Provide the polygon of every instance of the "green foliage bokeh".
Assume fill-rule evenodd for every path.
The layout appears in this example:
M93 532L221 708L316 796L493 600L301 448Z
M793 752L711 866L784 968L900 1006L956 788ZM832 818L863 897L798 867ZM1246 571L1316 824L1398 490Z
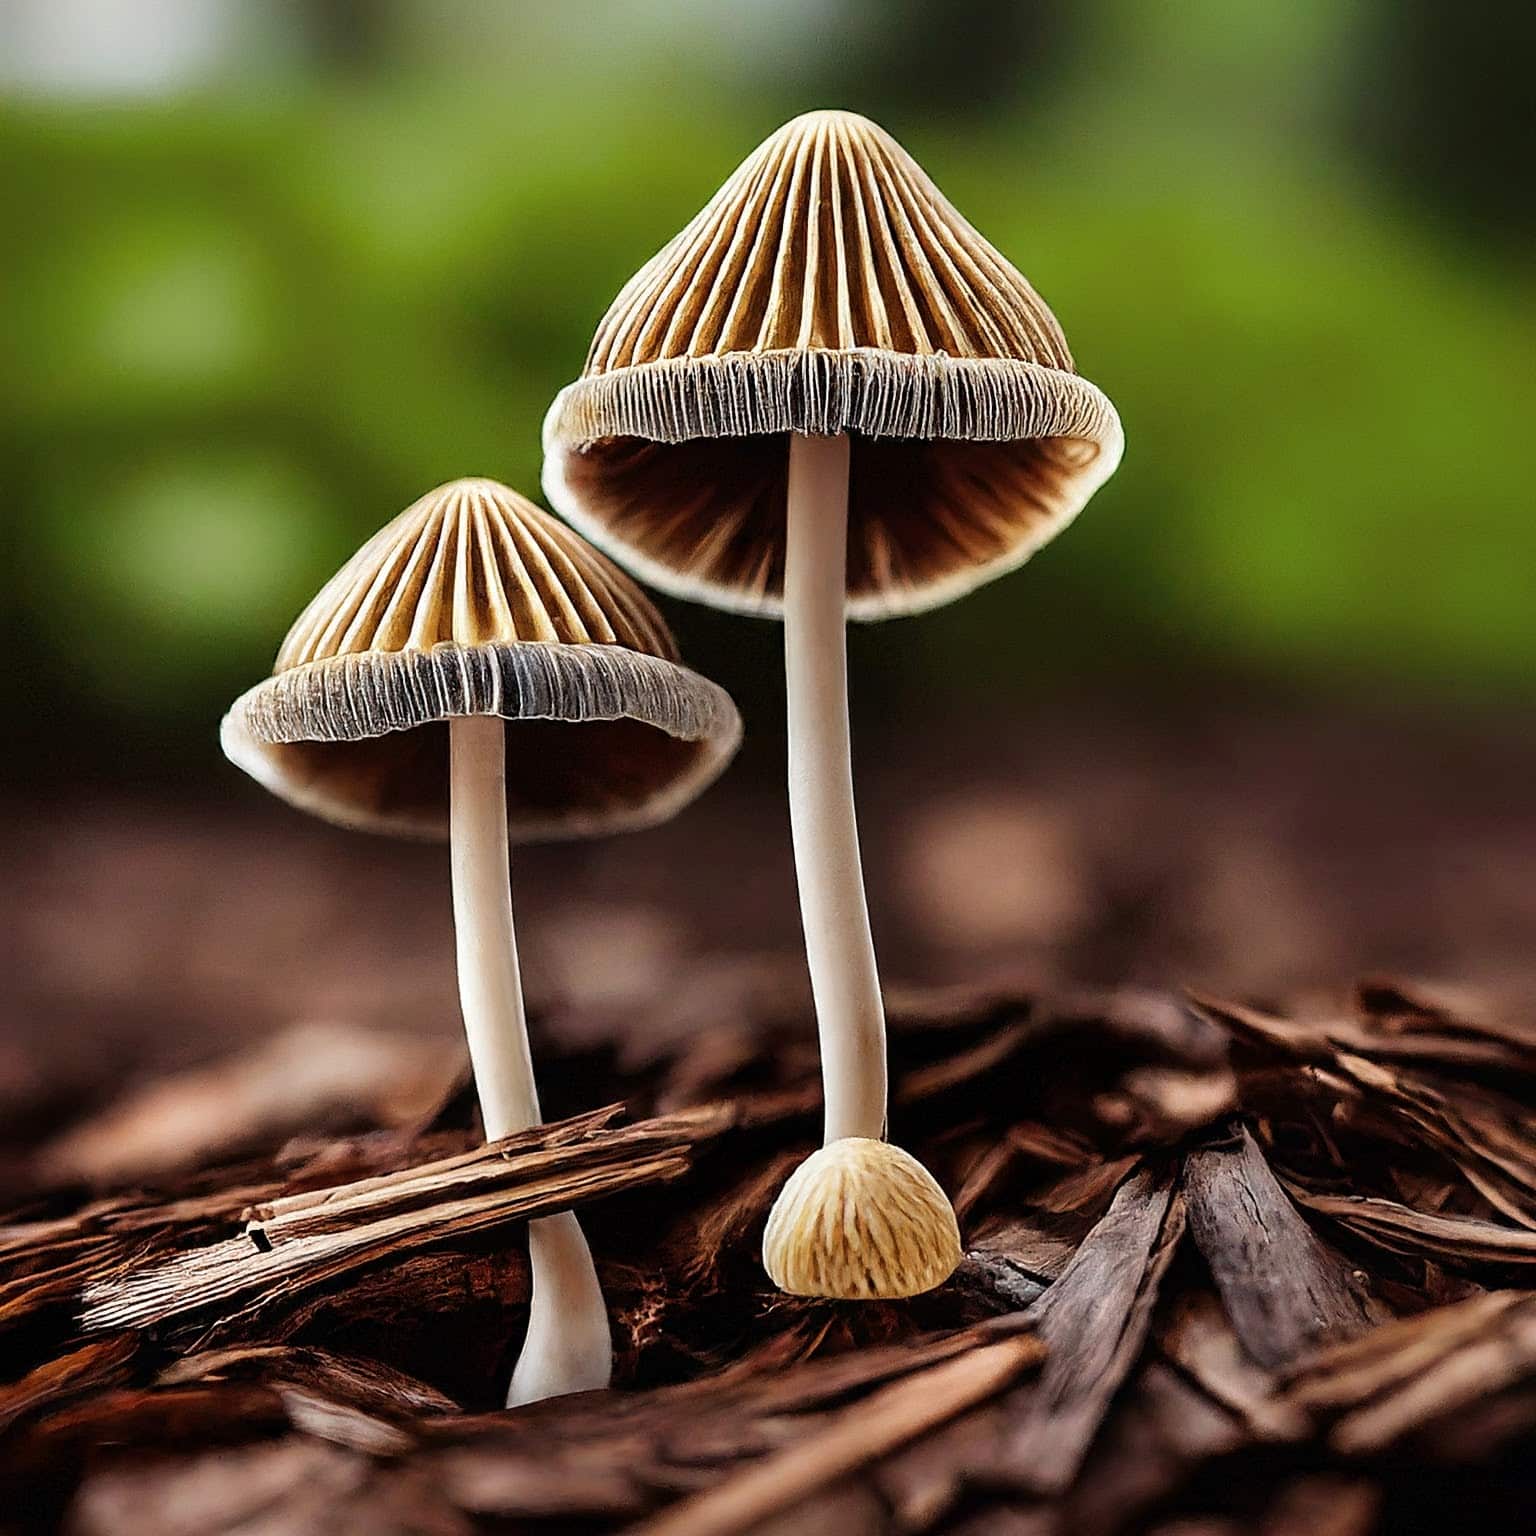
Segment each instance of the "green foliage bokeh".
M492 75L303 79L276 94L222 93L111 107L12 100L0 114L0 462L7 488L7 581L23 662L5 686L44 687L81 729L118 717L204 733L225 699L260 675L293 612L361 537L435 482L473 472L537 489L539 424L551 395L578 370L592 326L619 285L776 121L819 100L733 90L698 77L581 88L557 71L504 90ZM1082 368L1117 399L1129 437L1125 465L1073 530L1022 573L931 619L894 625L855 648L874 695L884 686L1025 691L1053 673L1186 677L1209 667L1328 686L1342 680L1528 696L1536 647L1536 457L1528 424L1535 288L1529 261L1442 223L1270 102L1227 140L1213 130L1236 105L1181 103L1182 84L1133 67L1154 23L1115 5L1125 58L1061 65L1050 114L1003 102L977 117L914 113L891 124L960 207L1043 291L1064 323ZM749 694L774 642L756 633L712 669ZM681 616L687 643L713 645L735 624ZM1229 38L1261 83L1272 37ZM1316 48L1303 7L1288 69L1305 75Z

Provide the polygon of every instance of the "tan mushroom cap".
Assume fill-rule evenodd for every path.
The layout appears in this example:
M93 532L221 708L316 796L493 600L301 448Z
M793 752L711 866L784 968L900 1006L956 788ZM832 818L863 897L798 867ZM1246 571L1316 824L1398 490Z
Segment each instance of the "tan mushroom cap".
M789 1178L770 1212L763 1236L763 1261L770 1278L785 1293L837 1299L890 1299L919 1295L947 1281L963 1255L954 1208L931 1174L913 1156L887 1142L853 1136L832 1141L808 1157Z
M334 822L388 832L431 835L446 832L448 809L448 719L476 714L507 720L506 771L510 831L519 840L576 836L647 825L667 818L717 777L740 743L740 717L725 690L681 665L665 621L630 579L557 520L498 482L468 478L432 490L369 540L324 587L296 621L279 651L273 676L236 700L220 728L225 755L283 799Z
M1023 276L956 211L902 147L874 123L847 112L814 112L788 123L752 153L695 219L628 282L598 327L582 376L556 398L545 421L545 491L558 512L654 586L722 607L775 614L781 609L788 433L851 434L848 615L867 619L934 607L1019 564L1069 522L1118 464L1124 441L1114 405L1077 372L1056 318Z

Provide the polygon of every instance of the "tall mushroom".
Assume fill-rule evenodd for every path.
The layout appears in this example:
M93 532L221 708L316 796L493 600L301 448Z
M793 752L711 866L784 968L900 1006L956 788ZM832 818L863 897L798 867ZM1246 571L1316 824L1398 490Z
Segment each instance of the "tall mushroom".
M238 699L222 723L221 740L229 758L284 800L340 824L408 835L449 833L461 1006L487 1139L498 1139L540 1123L510 904L509 836L522 840L593 835L659 823L691 800L719 774L741 739L738 713L725 691L681 665L664 620L625 575L555 519L493 480L461 480L427 494L378 533L331 579L296 621L279 651L273 676ZM510 1385L509 1405L608 1384L613 1364L610 1333L591 1253L573 1213L565 1212L529 1223L532 1288L527 1336Z
M545 492L567 519L653 585L721 607L784 617L792 827L808 957L821 1041L826 1103L825 1146L791 1177L767 1225L764 1262L783 1289L830 1296L909 1295L943 1282L960 1256L954 1212L916 1160L884 1144L887 1094L883 1012L860 865L849 759L844 622L931 609L1020 564L1068 523L1117 465L1124 441L1113 404L1076 371L1055 317L1025 279L964 220L902 148L874 123L844 112L815 112L792 121L759 146L687 227L628 282L599 326L581 378L560 393L545 420Z

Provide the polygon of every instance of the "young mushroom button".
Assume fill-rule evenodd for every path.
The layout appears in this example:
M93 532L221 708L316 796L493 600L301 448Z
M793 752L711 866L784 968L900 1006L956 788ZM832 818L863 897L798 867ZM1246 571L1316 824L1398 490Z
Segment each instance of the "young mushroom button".
M662 618L628 578L557 521L493 480L463 480L430 492L372 538L329 582L294 624L280 650L273 676L238 699L222 723L225 754L275 794L330 821L384 832L449 836L461 1005L486 1135L494 1141L539 1123L511 908L509 841L593 835L660 822L691 800L719 774L740 742L740 718L725 691L681 665ZM529 1223L532 1290L527 1337L510 1385L509 1404L608 1384L612 1344L592 1257L574 1215L566 1212Z
M792 121L759 146L685 229L630 280L598 327L582 376L558 395L545 419L545 489L556 510L650 583L720 607L784 617L791 818L809 966L822 1044L827 1144L792 1177L768 1223L763 1258L783 1288L831 1296L902 1295L940 1284L960 1257L955 1217L937 1185L913 1159L884 1145L887 1094L884 1020L860 864L849 759L844 623L933 608L1020 564L1065 526L1118 465L1124 438L1111 401L1078 373L1053 314L1021 274L966 222L902 148L872 122L845 112L816 112Z

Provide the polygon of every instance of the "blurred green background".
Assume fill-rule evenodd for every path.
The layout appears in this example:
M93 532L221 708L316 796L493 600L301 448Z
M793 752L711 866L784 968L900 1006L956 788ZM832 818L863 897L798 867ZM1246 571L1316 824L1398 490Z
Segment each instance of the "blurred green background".
M855 634L856 701L884 719L894 699L1023 712L1045 690L1107 689L1405 693L1460 707L1518 708L1536 693L1535 197L1529 112L1536 11L1522 0L1081 1L1069 6L998 0L437 0L0 0L0 468L4 482L5 706L47 749L8 755L8 768L56 784L86 779L219 786L215 725L228 700L263 674L291 616L359 540L435 482L473 472L537 490L539 421L617 288L766 133L799 110L836 104L877 116L1053 304L1083 369L1119 403L1129 442L1124 467L1074 528L1026 569L942 613ZM688 657L737 692L755 727L776 730L778 631L668 603Z

